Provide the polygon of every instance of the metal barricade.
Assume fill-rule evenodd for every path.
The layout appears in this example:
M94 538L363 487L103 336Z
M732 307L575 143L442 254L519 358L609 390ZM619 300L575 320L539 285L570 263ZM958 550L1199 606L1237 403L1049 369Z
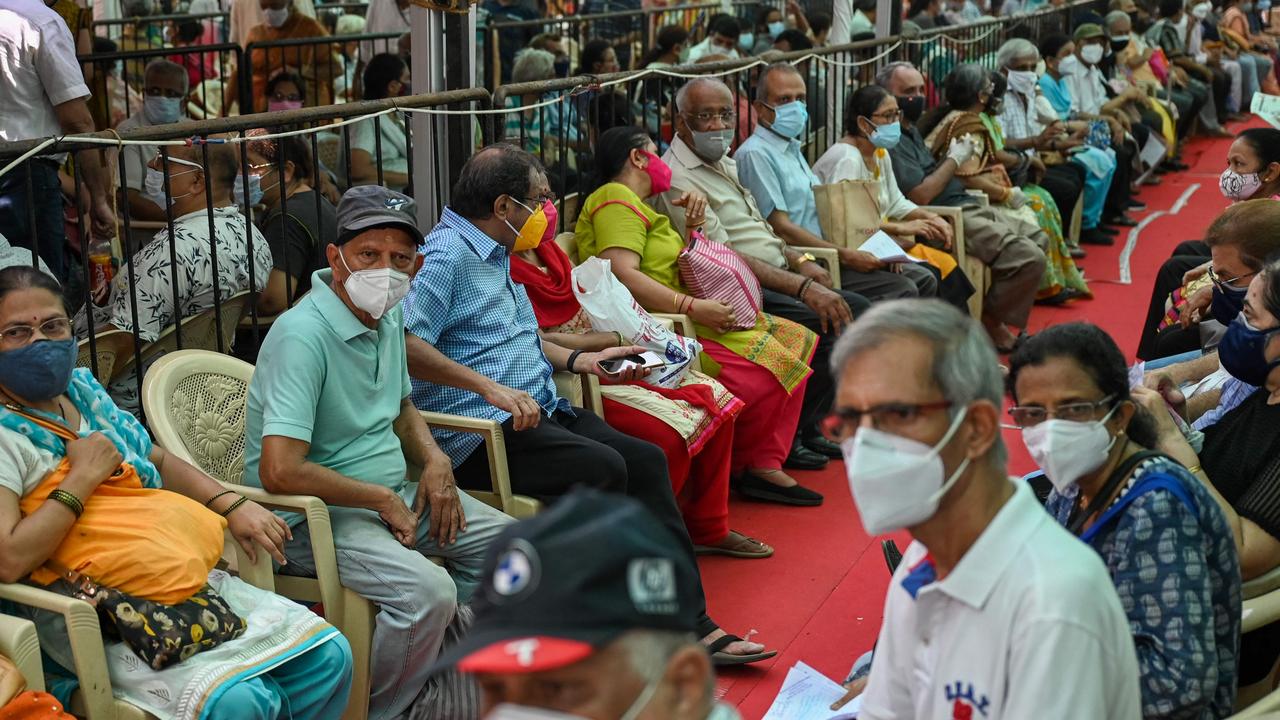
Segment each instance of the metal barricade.
M335 101L335 82L345 88L358 87L358 65L353 51L357 43L360 47L359 56L366 63L375 53L398 53L398 43L401 33L389 32L357 35L327 36L250 43L245 49L245 60L238 78L240 84L239 97L242 111L266 111L268 99L264 93L267 81L278 73L286 71L297 73L303 81L305 101L309 106L327 105Z
M133 38L130 46L121 50L153 49L166 46L169 42L165 37L165 28L175 28L181 23L190 21L199 22L208 27L213 28L216 33L214 42L226 42L230 13L224 12L194 14L175 14L140 16L126 18L96 19L91 22L91 31L94 35L118 41L122 38Z
M119 218L118 238L110 252L102 249L103 241L91 237L87 209L68 230L68 244L61 254L76 268L59 278L76 313L84 365L100 372L99 352L117 345L120 333L104 334L113 327L132 331L135 341L101 380L132 411L142 385L138 369L162 351L195 347L253 357L270 319L260 306L273 301L272 314L292 305L300 296L297 284L319 266L290 267L295 254L275 252L287 245L288 227L300 218L323 217L332 212L324 193L360 183L390 186L444 207L452 180L448 167L415 173L412 164L412 125L402 116L407 112L435 109L474 113L491 107L488 91L474 89L143 128L129 131L0 143L0 169L38 149L38 157L16 165L9 173L25 174L30 187L33 163L52 164L59 154L105 153L121 191L116 207ZM148 215L138 211L148 194L125 153L142 155L159 150L150 166L168 171ZM324 257L324 246L334 240L335 227L306 221L294 229L312 239L308 262ZM250 214L257 224L243 223L244 210L203 211L234 206L237 195L255 199L259 187L266 194ZM118 274L103 305L94 302L95 272ZM283 176L299 178L310 164L317 192L302 196L298 182L277 184ZM253 136L260 131L296 134L259 146ZM70 177L79 198L86 187L77 161ZM56 251L34 236L36 257ZM97 255L107 251L115 261L103 268ZM242 229L244 239L227 235L229 226ZM28 204L32 224L37 221L35 203ZM401 172L391 170L396 160L405 163ZM284 274L269 288L272 272ZM9 238L19 246L26 238Z

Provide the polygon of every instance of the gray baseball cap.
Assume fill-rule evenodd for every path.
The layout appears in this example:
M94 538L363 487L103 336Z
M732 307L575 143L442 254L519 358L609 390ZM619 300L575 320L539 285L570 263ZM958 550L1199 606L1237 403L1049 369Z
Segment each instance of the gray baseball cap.
M421 243L424 237L416 224L416 203L412 198L378 185L361 185L349 189L342 197L337 207L338 245L343 244L365 230L377 227L398 227L409 233L416 243Z

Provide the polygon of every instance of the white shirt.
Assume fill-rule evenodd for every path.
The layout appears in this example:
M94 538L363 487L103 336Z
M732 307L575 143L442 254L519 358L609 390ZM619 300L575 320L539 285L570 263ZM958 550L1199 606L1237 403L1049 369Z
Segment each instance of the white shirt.
M918 205L906 197L902 192L893 173L892 162L888 152L882 149L876 151L876 172L867 167L860 150L853 145L843 142L837 142L813 165L813 171L824 184L834 184L845 180L872 181L878 184L877 204L884 219L898 219L918 209Z
M690 49L687 57L682 64L693 64L703 57L709 55L724 55L731 59L739 59L739 52L735 49L731 50L727 50L722 47L713 44L710 35Z
M410 30L409 8L401 9L396 0L370 0L367 11L365 26L361 34L376 34L396 32L402 35ZM361 58L371 58L382 52L396 52L396 40L380 40L378 41L365 41L360 44Z
M1104 76L1097 66L1087 66L1081 61L1080 66L1087 69L1083 72L1077 72L1066 76L1072 99L1072 109L1079 113L1094 115L1099 115L1103 106L1109 99L1106 92Z
M935 582L927 549L920 542L912 542L891 582L886 599L885 615L859 720L949 720L962 717L977 720L1135 720L1141 717L1138 667L1130 628L1100 556L1057 524L1039 504L1026 483L1018 482L1013 496L945 579Z
M38 138L61 134L62 130L54 110L54 106L90 95L77 60L74 40L64 20L40 0L0 0L0 140L9 141Z
M21 498L35 489L49 472L55 470L63 458L35 445L26 435L6 428L0 428L0 488L8 489ZM87 420L82 413L78 430L82 435L91 430Z

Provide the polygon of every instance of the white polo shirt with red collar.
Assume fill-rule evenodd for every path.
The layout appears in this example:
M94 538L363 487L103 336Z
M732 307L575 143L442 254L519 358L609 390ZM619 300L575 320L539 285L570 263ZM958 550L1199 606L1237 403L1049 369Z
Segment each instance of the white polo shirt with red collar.
M1141 717L1138 668L1131 631L1106 569L1096 553L1057 524L1039 504L1026 484L1018 481L1016 491L948 576L938 582L927 548L917 541L910 545L889 587L883 622L859 720L1133 720Z

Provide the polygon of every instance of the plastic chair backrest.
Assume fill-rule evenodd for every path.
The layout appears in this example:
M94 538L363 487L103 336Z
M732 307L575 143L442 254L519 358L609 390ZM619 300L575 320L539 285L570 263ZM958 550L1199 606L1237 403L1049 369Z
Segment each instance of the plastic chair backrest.
M199 350L184 350L166 354L151 366L143 382L143 407L158 444L215 478L228 483L241 484L243 480L247 395L254 368L241 360L211 351Z
M95 375L99 382L105 385L113 379L113 374L118 364L123 364L124 359L132 355L134 344L134 337L132 333L117 328L98 333L91 344L88 338L79 342L78 349L77 367L94 368L94 360L96 355L97 369Z
M143 346L140 353L144 366L155 357L178 350L178 328L181 327L182 349L193 349L219 351L219 315L221 319L222 350L230 353L239 321L252 295L249 291L242 291L224 300L218 309L212 308L183 320L179 326L171 326L165 329L156 340ZM134 354L129 354L116 372L120 375L134 364Z

